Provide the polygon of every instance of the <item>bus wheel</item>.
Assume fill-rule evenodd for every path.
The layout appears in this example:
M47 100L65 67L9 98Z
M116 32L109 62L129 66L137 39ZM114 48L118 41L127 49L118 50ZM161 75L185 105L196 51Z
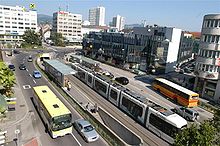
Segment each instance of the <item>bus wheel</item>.
M158 88L157 87L157 92L161 93L160 92L160 89Z
M178 103L178 102L177 98L174 98L174 102L177 103Z

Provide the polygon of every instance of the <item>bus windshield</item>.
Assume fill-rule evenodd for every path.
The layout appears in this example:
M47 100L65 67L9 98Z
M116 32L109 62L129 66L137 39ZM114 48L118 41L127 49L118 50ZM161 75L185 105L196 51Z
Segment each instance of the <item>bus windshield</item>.
M55 131L56 131L67 128L72 126L71 119L71 114L65 114L67 115L63 115L55 117L52 119L52 130Z

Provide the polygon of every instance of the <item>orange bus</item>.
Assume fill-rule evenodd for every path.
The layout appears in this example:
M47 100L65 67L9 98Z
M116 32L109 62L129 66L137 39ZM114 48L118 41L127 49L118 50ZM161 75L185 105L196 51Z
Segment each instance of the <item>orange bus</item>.
M199 94L196 93L179 85L172 82L163 78L156 78L153 83L152 85L154 89L168 97L172 99L178 103L184 106L188 107L192 107L197 106L198 102Z

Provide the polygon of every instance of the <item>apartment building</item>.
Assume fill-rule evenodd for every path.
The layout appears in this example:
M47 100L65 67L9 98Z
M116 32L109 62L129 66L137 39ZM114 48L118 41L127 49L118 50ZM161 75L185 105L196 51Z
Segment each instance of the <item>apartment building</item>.
M73 43L76 42L81 42L82 40L81 27L82 29L82 15L78 14L74 14L69 12L62 11L58 11L58 12L53 13L53 26L52 31L54 32L61 33L63 37L65 37L68 41Z
M199 46L199 50L196 62L195 73L196 77L194 89L196 91L203 97L207 99L215 102L220 103L220 89L219 91L220 85L220 14L209 14L204 16L201 32L201 37Z
M37 12L32 10L27 10L23 7L17 6L8 6L0 5L0 41L3 42L10 42L12 41L17 42L22 41L22 35L23 35L25 31L30 29L36 31L37 31Z
M103 26L105 26L105 8L103 7L99 7L95 8L89 9L89 19L90 25Z
M164 27L154 27L150 26L146 27L142 27L134 28L132 33L123 33L101 32L96 32L91 33L84 39L83 44L83 48L88 56L90 56L97 59L100 55L104 60L109 62L113 64L122 66L126 68L134 68L139 69L143 71L148 71L156 73L165 73L174 71L174 66L176 65L178 54L181 35L181 29Z
M113 18L112 23L112 27L116 27L118 30L119 31L123 30L124 28L125 22L125 18L119 15L118 15L114 17Z
M182 30L177 28L171 27L163 27L155 25L154 26L138 27L134 27L133 30L133 34L139 35L141 37L148 36L149 38L145 44L143 52L142 50L142 55L140 65L140 69L144 71L148 70L147 71L155 73L166 73L174 71L174 66L176 65L178 57L179 47L181 38L181 34Z

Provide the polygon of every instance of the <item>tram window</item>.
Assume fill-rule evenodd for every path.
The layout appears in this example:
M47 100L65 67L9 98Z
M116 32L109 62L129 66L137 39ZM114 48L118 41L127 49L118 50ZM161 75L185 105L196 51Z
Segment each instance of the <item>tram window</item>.
M177 128L170 124L160 118L153 114L150 114L149 121L149 123L164 133L172 137L174 137L178 130Z
M98 90L100 90L104 93L106 93L107 89L105 84L103 84L97 80L95 80L95 88Z
M132 114L136 119L139 115L140 118L142 115L143 111L142 107L141 107L132 101L128 100L124 95L122 98L122 105L126 107L130 114Z
M110 93L110 97L115 100L117 100L117 92L111 89Z
M92 76L90 75L88 75L88 82L91 83L92 83Z
M83 71L79 71L78 73L80 77L81 78L85 79L85 73Z

